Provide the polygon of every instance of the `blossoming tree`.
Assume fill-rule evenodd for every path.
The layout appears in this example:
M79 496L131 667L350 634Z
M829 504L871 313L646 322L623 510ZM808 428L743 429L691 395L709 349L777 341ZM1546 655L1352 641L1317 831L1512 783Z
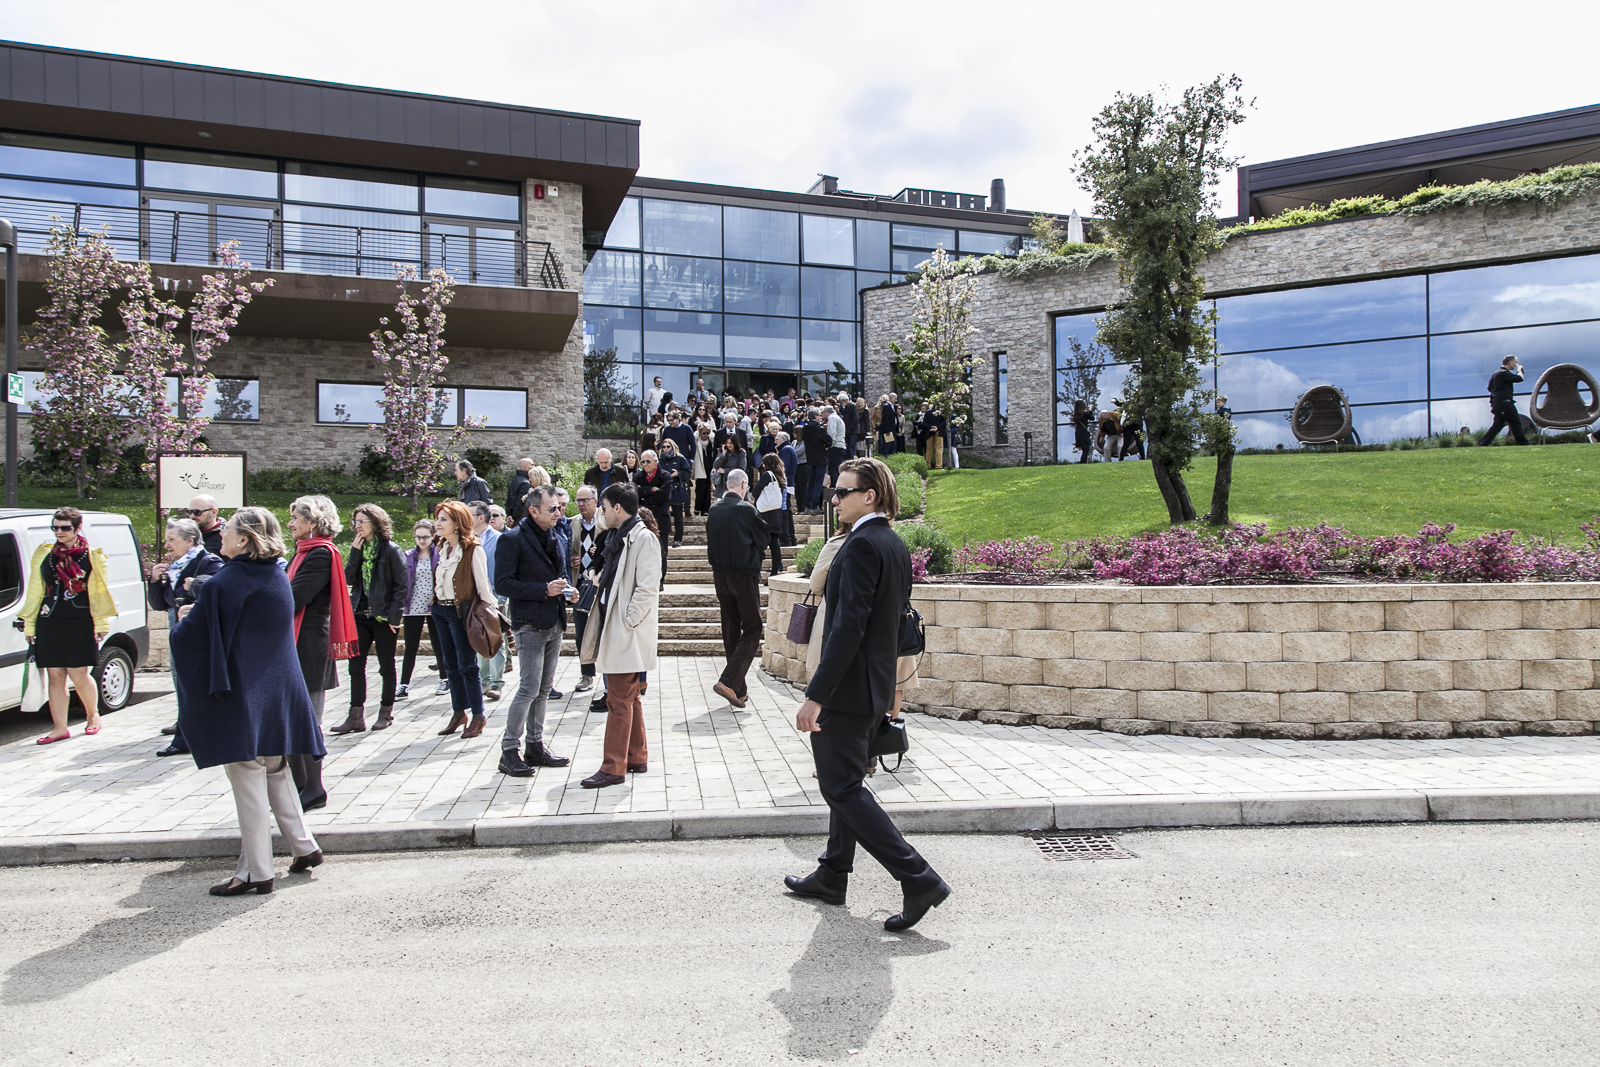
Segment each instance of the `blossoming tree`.
M935 250L929 262L924 265L916 283L911 330L903 342L891 342L890 347L895 356L894 381L896 389L930 404L934 412L945 417L949 437L953 442L959 429L972 418L972 371L983 362L983 355L969 351L970 339L977 330L970 321L974 299L974 285L971 273L978 260L952 261L942 247Z

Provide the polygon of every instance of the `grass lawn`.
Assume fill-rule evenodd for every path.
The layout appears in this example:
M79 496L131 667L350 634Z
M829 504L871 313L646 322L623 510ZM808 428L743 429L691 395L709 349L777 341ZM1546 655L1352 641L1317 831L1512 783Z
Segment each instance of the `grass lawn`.
M1600 446L1552 445L1526 448L1468 448L1338 454L1330 453L1244 456L1235 458L1230 517L1241 522L1265 522L1273 528L1311 525L1324 520L1362 535L1415 532L1427 521L1457 523L1459 536L1507 528L1569 542L1582 540L1579 525L1600 513ZM1127 534L1166 527L1166 512L1147 461L936 473L930 478L926 515L957 543L1033 535L1053 540ZM1202 457L1185 476L1198 513L1208 511L1216 461Z

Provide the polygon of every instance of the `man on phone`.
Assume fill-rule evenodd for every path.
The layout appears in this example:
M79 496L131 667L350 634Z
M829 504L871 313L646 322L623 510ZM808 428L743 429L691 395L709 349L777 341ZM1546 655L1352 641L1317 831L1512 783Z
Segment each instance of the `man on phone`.
M564 573L565 563L553 531L562 510L553 486L536 486L527 494L528 517L501 537L495 547L495 592L508 598L509 613L516 632L520 679L509 708L502 743L501 773L514 777L531 777L536 766L565 767L570 759L553 755L543 741L543 730L549 696L556 676L565 624L569 585Z
M1518 445L1528 444L1514 400L1514 386L1524 381L1523 369L1516 356L1508 354L1502 361L1501 368L1492 375L1488 383L1488 390L1493 421L1490 428L1478 443L1483 446L1491 445L1502 429L1508 426Z

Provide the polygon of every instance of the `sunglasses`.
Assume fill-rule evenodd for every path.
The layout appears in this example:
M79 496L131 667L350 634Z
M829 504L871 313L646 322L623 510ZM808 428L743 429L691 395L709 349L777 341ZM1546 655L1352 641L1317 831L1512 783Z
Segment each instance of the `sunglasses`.
M835 487L830 490L832 496L836 498L842 496L846 496L851 493L869 491L861 487Z
M70 525L55 525L53 524L51 528L53 532L72 532L77 528Z
M213 512L217 509L195 509L191 508L187 510L187 514L191 517L198 517L206 514L209 512Z

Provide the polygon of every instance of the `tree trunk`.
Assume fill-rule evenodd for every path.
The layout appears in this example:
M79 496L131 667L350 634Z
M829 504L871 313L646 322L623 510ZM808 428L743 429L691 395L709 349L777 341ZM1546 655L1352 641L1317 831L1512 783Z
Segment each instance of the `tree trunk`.
M1218 452L1217 464L1211 508L1206 520L1211 525L1225 525L1229 523L1229 502L1231 490L1232 470L1235 448L1229 447Z
M1169 470L1159 454L1159 434L1147 425L1146 432L1147 448L1156 482L1169 512L1169 522L1176 524L1195 519L1195 513L1185 484L1180 473Z

